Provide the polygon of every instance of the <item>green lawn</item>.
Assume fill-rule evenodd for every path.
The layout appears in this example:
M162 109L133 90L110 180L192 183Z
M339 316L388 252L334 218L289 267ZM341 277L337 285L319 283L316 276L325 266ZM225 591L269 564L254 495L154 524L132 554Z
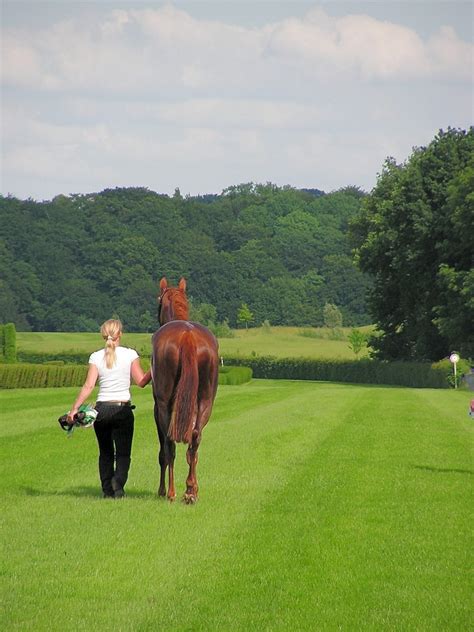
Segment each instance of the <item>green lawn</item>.
M100 499L95 438L91 429L77 430L69 440L55 421L69 406L78 389L0 390L3 512L3 630L106 631L385 630L472 631L472 586L467 575L472 564L472 421L467 414L469 392L366 387L321 383L255 380L244 386L219 388L212 419L204 432L199 461L200 502L192 507L157 499L157 446L150 391L134 391L136 430L127 499L118 502ZM183 492L186 472L184 446L178 446L177 470L178 492Z
M328 338L331 334L329 330L322 328L317 329L284 327L273 327L270 334L259 328L243 329L235 330L235 338L225 338L219 340L220 351L223 356L246 356L251 355L285 357L307 357L321 359L348 359L353 360L356 356L350 348L346 340L332 340ZM314 332L314 337L302 336L301 331ZM360 352L359 357L365 357L369 352L365 349ZM351 331L346 328L341 330L346 335ZM366 327L359 329L364 330L371 329Z
M289 327L271 327L271 333L267 333L261 328L240 329L235 331L235 338L224 338L219 340L220 352L223 356L237 355L244 356L254 354L261 356L266 355L281 357L310 357L322 359L354 359L355 357L346 340L329 340L330 331L323 328L308 330L313 333L314 337L301 336L303 328ZM58 353L66 351L75 350L90 352L102 346L102 340L99 333L28 332L17 332L17 343L20 350L39 352ZM123 339L123 345L134 347L142 354L149 354L151 334L135 333L125 333ZM358 357L363 357L367 355L367 351L363 350ZM341 329L346 335L350 332L349 328ZM371 327L362 327L361 330L368 331Z

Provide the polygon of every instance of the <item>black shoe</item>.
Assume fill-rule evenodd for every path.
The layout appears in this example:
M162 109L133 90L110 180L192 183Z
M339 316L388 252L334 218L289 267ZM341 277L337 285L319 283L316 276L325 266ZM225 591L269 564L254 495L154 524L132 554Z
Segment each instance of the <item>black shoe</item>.
M117 499L123 498L125 495L125 493L123 489L117 482L113 477L111 482L114 492L114 498Z

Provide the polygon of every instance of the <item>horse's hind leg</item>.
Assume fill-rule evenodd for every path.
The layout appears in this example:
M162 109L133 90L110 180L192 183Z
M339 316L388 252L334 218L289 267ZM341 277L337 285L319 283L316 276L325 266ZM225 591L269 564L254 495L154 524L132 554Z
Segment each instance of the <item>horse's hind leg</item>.
M175 444L167 436L163 429L163 424L160 422L165 418L159 415L167 415L165 407L161 407L155 403L155 415L160 445L159 455L160 475L160 481L158 491L158 496L163 497L168 496L168 500L174 500L176 495L175 491L174 478ZM169 473L169 480L168 495L166 492L166 471L168 467Z
M189 466L189 471L186 483L186 491L184 495L184 501L188 504L193 504L197 501L198 495L197 469L198 457L198 450L201 439L202 430L208 421L212 411L213 397L199 401L197 418L191 441L186 454L187 462Z
M186 454L187 462L189 466L189 471L186 483L186 491L183 500L188 504L193 504L197 501L198 491L198 487L196 474L196 470L198 459L198 449L201 439L201 430L193 430L192 440L188 447Z
M164 449L164 439L158 427L158 431L160 443L159 457L158 457L160 469L160 481L158 491L158 495L162 497L166 496L166 481L165 483L166 469L167 465L166 464Z
M175 443L167 437L165 442L168 459L169 482L168 489L168 495L167 493L168 500L172 501L175 500L176 496L174 480L174 468L175 454L176 448Z
M160 482L158 491L158 495L162 497L167 496L169 500L174 500L176 496L175 490L174 477L175 444L168 437L164 437L160 450L159 456L160 472ZM166 472L167 468L169 473L169 478L168 493L166 493Z

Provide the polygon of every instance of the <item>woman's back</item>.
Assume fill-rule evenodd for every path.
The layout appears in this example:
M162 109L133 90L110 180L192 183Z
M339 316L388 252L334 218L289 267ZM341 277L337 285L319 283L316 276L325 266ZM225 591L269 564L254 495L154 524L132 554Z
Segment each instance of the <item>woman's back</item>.
M131 363L139 357L136 351L127 347L117 346L115 349L115 362L111 368L106 367L105 350L101 349L91 354L89 362L97 367L99 376L99 393L96 401L130 401Z

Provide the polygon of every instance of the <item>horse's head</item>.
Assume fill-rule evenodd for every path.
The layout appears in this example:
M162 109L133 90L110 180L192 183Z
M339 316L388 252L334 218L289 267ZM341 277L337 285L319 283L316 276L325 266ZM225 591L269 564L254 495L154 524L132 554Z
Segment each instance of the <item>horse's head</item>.
M158 299L159 306L158 311L158 318L160 326L172 320L189 320L189 311L186 293L186 282L184 278L181 278L177 288L169 287L166 278L164 277L159 281L160 293Z

